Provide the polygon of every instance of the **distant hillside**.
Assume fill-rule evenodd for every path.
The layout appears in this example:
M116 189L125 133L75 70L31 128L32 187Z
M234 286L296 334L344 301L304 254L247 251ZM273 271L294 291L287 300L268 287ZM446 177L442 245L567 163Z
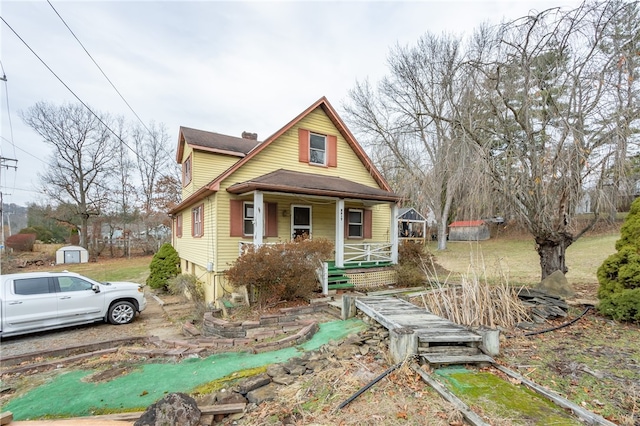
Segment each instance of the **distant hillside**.
M18 233L19 231L27 226L27 207L20 206L12 203L10 204L3 204L2 209L3 225L5 228L5 236L12 235Z

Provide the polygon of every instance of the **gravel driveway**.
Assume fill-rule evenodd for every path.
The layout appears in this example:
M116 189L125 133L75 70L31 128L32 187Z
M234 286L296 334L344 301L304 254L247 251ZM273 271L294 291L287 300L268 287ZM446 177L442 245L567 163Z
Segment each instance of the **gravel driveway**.
M155 336L165 339L176 338L182 338L182 323L192 315L191 304L179 296L163 295L156 299L146 288L147 308L137 316L132 323L123 325L113 325L101 322L80 326L5 338L0 341L0 358L26 354L35 354L45 351L93 343L108 341L130 337Z

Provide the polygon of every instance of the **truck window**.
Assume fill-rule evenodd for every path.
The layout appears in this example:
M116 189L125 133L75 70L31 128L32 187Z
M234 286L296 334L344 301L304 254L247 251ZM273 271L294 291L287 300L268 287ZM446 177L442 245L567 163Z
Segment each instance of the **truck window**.
M57 278L60 289L61 292L74 291L78 291L91 290L93 285L89 282L79 278L75 277L70 277L62 276Z
M32 278L18 279L14 280L14 288L16 294L24 295L43 294L50 293L49 278L45 277L40 277L38 278Z

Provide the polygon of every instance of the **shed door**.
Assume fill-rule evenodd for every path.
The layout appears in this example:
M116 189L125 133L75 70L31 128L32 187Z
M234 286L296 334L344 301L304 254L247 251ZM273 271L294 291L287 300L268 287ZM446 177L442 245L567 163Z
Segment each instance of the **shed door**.
M74 251L65 251L64 254L64 263L80 263L80 253L79 249Z

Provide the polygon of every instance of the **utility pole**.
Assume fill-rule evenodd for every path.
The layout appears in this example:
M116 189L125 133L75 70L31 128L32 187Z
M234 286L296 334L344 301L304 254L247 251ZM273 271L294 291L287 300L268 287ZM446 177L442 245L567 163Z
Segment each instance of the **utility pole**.
M0 274L1 272L1 262L2 260L1 255L5 248L5 243L4 220L4 207L3 194L1 186L2 181L2 177L1 173L4 168L8 169L13 168L11 169L17 170L17 159L13 159L0 156L0 208L1 230L1 236L0 259Z

